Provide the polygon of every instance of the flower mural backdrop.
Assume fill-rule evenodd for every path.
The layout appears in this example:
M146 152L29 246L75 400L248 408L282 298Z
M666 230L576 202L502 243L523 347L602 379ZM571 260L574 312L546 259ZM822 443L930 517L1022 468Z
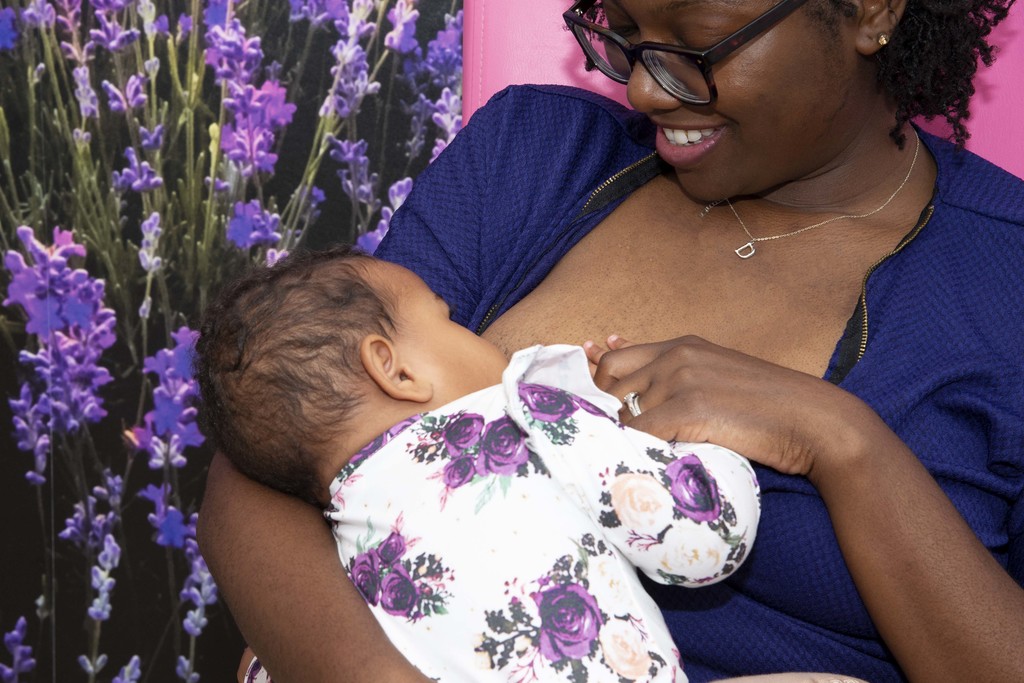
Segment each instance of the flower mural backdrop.
M238 660L237 640L196 543L195 530L202 482L210 453L198 425L191 361L196 316L219 285L251 263L271 263L301 246L347 240L373 251L420 170L444 148L461 126L461 1L453 0L0 0L0 297L0 370L5 398L0 407L4 514L0 670L2 682L42 680L128 682L217 679L231 674Z

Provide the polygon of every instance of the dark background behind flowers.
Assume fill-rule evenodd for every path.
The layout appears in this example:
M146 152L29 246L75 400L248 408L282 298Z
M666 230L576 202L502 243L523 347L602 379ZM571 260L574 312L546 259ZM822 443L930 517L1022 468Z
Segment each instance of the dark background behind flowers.
M8 635L0 652L0 681L233 681L243 643L194 546L194 514L198 511L210 448L200 435L191 409L194 387L187 362L201 305L224 281L251 264L271 262L292 249L355 241L372 251L415 178L461 127L461 0L310 0L229 2L222 0L0 0L0 296L0 510L0 630Z

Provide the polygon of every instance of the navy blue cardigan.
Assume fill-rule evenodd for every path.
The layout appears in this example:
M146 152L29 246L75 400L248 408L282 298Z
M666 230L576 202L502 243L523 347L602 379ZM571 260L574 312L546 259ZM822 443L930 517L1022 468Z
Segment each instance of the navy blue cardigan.
M826 377L869 404L924 463L989 550L1019 582L1024 583L1024 199L1024 182L947 142L921 134L939 169L933 202L897 253L878 266L868 278L865 293L833 355ZM634 189L662 170L653 150L654 129L645 117L593 94L569 88L524 86L504 90L483 107L435 163L420 176L409 199L397 212L377 255L414 269L452 308L456 321L479 331L537 286L557 261ZM843 562L823 503L807 480L758 467L763 494L763 514L757 540L744 567L724 583L695 590L650 586L678 643L690 681L783 670L842 672L876 682L903 680L903 676L875 630Z

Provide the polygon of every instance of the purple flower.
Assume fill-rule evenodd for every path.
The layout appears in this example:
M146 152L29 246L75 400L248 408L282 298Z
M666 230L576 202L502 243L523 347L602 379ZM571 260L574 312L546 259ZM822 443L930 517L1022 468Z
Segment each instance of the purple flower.
M216 26L223 27L227 22L228 0L209 0L206 8L203 13L203 17L207 30Z
M127 664L121 668L119 674L113 678L112 683L137 683L141 677L140 659L138 655L133 655Z
M461 85L462 77L462 53L463 11L459 10L455 15L447 15L445 28L438 32L436 38L428 43L427 52L424 62L433 83L442 88L455 89Z
M11 666L0 664L0 679L5 683L16 683L20 674L31 672L36 667L36 662L32 656L32 647L23 644L27 631L27 622L23 616L18 618L14 629L4 634L4 644L12 659Z
M349 574L354 585L369 605L377 605L380 598L380 578L379 574L380 566L379 559L375 551L371 551L357 555L353 560L349 570Z
M23 384L20 391L20 399L10 399L9 403L13 416L16 444L20 450L33 453L35 466L24 475L31 485L38 485L45 483L50 443L48 413L45 406L35 402L31 389L28 384Z
M154 506L154 511L146 516L151 525L157 532L154 540L156 544L167 547L183 548L190 535L190 529L184 519L184 515L176 508L167 504L167 498L170 488L167 483L160 486L149 485L137 495L152 502Z
M169 23L166 15L157 16L156 11L156 7L151 0L140 0L137 7L137 11L140 17L143 21L143 30L147 37L154 37L158 35L168 35L169 31Z
M208 622L205 613L206 607L217 602L217 587L199 550L195 537L195 528L197 515L193 514L188 521L184 546L184 554L190 570L179 595L182 601L191 603L194 607L187 612L183 622L183 628L191 637L198 637Z
M369 80L369 65L366 52L359 44L358 37L348 35L340 29L342 37L331 49L336 61L330 72L334 78L334 84L321 107L319 113L321 117L334 116L346 118L358 111L365 96L377 93L381 87L379 82Z
M144 151L156 151L162 146L164 129L163 124L159 124L151 131L144 127L140 126L141 145Z
M90 277L85 270L69 268L68 258L85 256L85 248L74 243L71 233L55 228L53 245L48 247L37 241L31 228L23 226L16 231L31 260L30 265L19 252L7 252L4 263L12 275L4 305L19 304L28 316L26 331L38 337L39 352L21 351L21 363L32 370L31 380L21 389L19 400L11 402L19 444L36 453L37 469L33 479L40 477L38 443L31 440L51 431L70 433L77 431L83 422L96 422L106 415L96 390L112 380L108 371L98 365L102 355L115 341L113 329L116 321L112 310L103 306L104 282Z
M529 455L526 445L525 434L511 418L505 416L487 424L483 431L480 441L480 448L478 456L478 466L482 471L503 475L514 475L519 467L527 463Z
M186 327L182 327L171 335L174 342L173 348L161 350L144 361L144 371L155 374L158 379L158 385L153 391L154 409L144 415L144 426L132 428L132 437L139 449L147 452L150 458L149 465L151 469L160 469L167 463L176 468L184 467L186 461L182 454L186 447L200 445L205 441L196 424L197 410L191 404L198 393L197 385L192 375L191 365L197 333Z
M89 617L96 621L106 621L110 616L112 607L110 601L110 595L116 582L110 575L119 563L121 550L112 535L108 533L104 536L103 549L98 555L97 564L91 568L91 587L97 591L96 596L87 610Z
M114 171L112 175L115 188L122 192L130 189L140 193L151 191L163 186L163 181L151 167L147 161L140 162L134 148L128 147L123 154L130 164L120 172Z
M669 489L675 503L676 510L686 517L698 521L712 521L720 515L721 503L715 480L707 472L700 460L694 455L687 455L671 463L665 468L665 474L669 481Z
M108 81L104 80L102 86L108 97L108 106L112 112L123 113L139 109L147 103L147 96L145 92L146 77L134 73L128 80L123 92L114 85Z
M229 222L227 233L227 238L240 248L245 249L260 245L274 245L280 241L281 235L277 230L281 218L276 214L272 214L264 210L260 204L259 200L253 200L247 203L237 202L234 208L234 216Z
M531 595L537 606L540 618L539 648L542 655L549 661L556 662L566 659L580 659L591 654L603 621L596 599L579 584L571 583L551 587Z
M431 119L441 129L441 133L436 140L432 151L431 162L435 159L452 140L462 127L461 102L461 97L445 87L440 98L434 105L434 112Z
M263 60L260 37L247 38L245 29L237 19L233 19L229 22L211 24L208 17L207 21L208 29L206 36L207 46L205 58L207 64L213 67L217 83L227 82L238 87L251 83L253 75Z
M365 205L370 213L377 211L380 206L380 202L377 197L378 174L369 172L369 165L370 161L367 155L368 143L364 140L353 141L331 138L331 143L334 148L330 153L332 158L345 166L338 173L343 190L354 203Z
M534 418L546 422L557 422L573 414L577 407L571 395L560 389L538 384L520 383L519 388L519 395Z
M31 0L28 5L22 13L22 20L25 26L33 28L40 28L53 26L56 20L56 13L54 8L50 3L45 0Z
M16 47L18 36L18 30L16 24L17 14L12 7L0 9L0 50L12 50Z
M396 532L392 532L386 539L377 546L376 551L381 564L387 566L394 564L405 553L406 547L406 543L403 537Z
M90 40L86 47L87 51L92 46L100 46L113 53L119 52L129 45L138 40L140 34L137 29L124 29L116 18L109 18L107 12L98 9L95 14L100 28L89 30Z
M334 21L341 20L347 22L348 12L348 6L346 0L289 0L291 10L289 20L293 22L307 19L314 25L318 25L328 21Z
M160 214L154 211L141 225L142 238L139 253L140 264L145 272L150 273L158 271L162 266L162 259L156 255L157 248L162 231L160 227Z
M87 66L80 66L73 69L73 74L76 86L74 93L78 101L81 115L83 119L96 118L99 112L98 107L99 101L95 91L92 87L90 81L90 73Z
M415 0L397 0L395 6L388 12L387 16L393 27L391 31L386 34L384 40L385 47L401 54L406 54L418 48L418 44L416 40L416 22L420 14L415 8Z
M393 615L410 617L418 604L419 593L417 587L404 567L396 564L384 577L380 586L381 597L380 604L384 611Z
M381 209L381 218L376 229L357 237L357 245L366 253L373 254L388 231L391 218L407 197L412 188L413 180L407 177L397 181L389 188L388 193L390 205Z
M471 481L477 475L477 470L475 462L472 457L459 457L449 461L445 466L443 473L443 477L446 487L455 489L462 486Z
M484 424L484 419L481 415L470 413L460 415L454 419L446 426L443 437L452 458L456 457L476 444L479 440Z

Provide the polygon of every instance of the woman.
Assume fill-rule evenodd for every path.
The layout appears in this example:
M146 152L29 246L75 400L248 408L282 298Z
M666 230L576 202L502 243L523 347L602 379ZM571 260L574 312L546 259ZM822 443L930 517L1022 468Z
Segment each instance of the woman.
M836 671L873 681L1024 680L1024 452L1021 261L1024 257L1024 189L1018 180L907 125L913 115L946 115L961 141L977 56L992 58L984 37L1010 4L999 0L956 5L922 0L818 0L748 1L587 0L567 12L567 21L597 67L627 84L633 114L590 94L559 88L519 88L495 98L421 177L378 253L415 270L452 306L455 318L510 351L533 343L602 341L610 331L642 344L610 337L611 352L589 345L600 385L620 397L636 392L625 418L661 437L721 443L760 463L764 517L748 563L726 583L691 591L654 588L692 681L775 671ZM211 468L200 532L201 546L243 632L278 681L416 680L416 674L388 644L342 572L317 511L252 484L217 458Z

